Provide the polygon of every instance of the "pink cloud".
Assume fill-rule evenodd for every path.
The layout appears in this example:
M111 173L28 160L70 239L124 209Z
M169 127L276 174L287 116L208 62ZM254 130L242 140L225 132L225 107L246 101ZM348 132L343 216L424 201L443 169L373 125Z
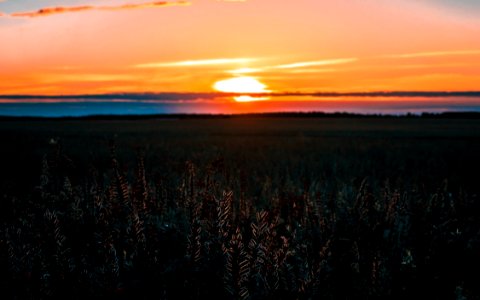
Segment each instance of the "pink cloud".
M20 12L12 13L11 16L14 17L38 17L51 15L56 14L94 10L103 10L107 11L128 10L137 9L154 8L174 6L184 6L192 4L187 1L165 2L167 1L156 1L154 2L149 2L134 4L126 4L115 6L93 6L89 5L79 6L66 6L50 7L42 8L36 11Z

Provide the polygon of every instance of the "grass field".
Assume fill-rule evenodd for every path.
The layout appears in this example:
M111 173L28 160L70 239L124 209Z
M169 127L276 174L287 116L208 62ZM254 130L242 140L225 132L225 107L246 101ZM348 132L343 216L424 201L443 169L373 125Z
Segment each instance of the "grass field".
M234 298L250 299L372 299L421 297L427 299L478 299L480 295L479 281L480 255L480 118L362 117L276 117L244 116L233 117L126 120L0 120L1 201L0 206L0 290L11 298L85 298L91 296L111 298L141 298L151 294L160 299Z

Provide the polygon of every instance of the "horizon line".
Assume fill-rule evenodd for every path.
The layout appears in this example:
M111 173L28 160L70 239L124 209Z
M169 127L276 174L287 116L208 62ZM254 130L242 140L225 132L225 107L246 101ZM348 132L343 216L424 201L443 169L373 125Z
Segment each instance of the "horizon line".
M0 94L0 99L76 99L80 98L93 99L128 99L132 100L147 99L156 99L168 97L174 97L180 99L179 97L192 98L207 98L230 97L243 95L256 96L281 97L289 97L293 96L304 97L384 97L425 97L429 98L448 97L480 97L480 90L472 90L468 91L387 91L353 92L283 92L261 93L233 93L211 92L129 92L86 94L70 94L48 95L22 94Z
M475 119L480 119L480 112L470 111L454 111L434 112L404 113L400 114L384 113L355 113L343 111L332 112L318 111L309 111L303 112L299 111L291 112L285 111L283 112L268 112L234 113L168 113L146 114L94 114L74 116L73 115L51 116L38 116L26 115L22 116L0 115L0 122L5 121L27 120L34 121L55 121L80 120L130 121L134 121L162 119L217 119L254 117L277 118L343 118L415 118L434 118L447 119L452 118Z

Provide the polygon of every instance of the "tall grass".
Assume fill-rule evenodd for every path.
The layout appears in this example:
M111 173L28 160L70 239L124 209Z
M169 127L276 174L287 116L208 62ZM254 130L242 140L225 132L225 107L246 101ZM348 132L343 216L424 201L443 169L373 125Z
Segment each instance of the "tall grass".
M141 151L137 153L136 167L132 170L124 170L112 143L109 171L101 172L93 167L86 178L73 181L63 167L72 161L58 147L43 159L37 187L22 199L10 194L3 196L4 207L10 208L7 219L0 223L0 270L2 295L8 298L82 298L86 297L184 299L188 298L275 299L374 299L412 297L462 299L479 298L480 292L478 285L480 261L480 216L477 196L463 191L451 194L446 181L434 192L393 189L388 182L381 184L374 178L366 178L358 184L350 183L337 184L332 188L331 182L313 183L291 187L287 181L263 182L264 195L271 196L255 202L242 182L244 173L233 179L217 159L200 168L190 161L185 163L181 177L168 181L168 170L163 170L163 179L152 175Z

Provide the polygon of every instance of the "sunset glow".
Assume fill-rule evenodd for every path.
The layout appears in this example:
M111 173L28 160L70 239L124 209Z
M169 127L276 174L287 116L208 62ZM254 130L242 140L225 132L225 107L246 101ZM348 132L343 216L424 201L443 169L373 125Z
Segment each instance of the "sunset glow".
M247 97L250 93L326 92L419 91L480 91L480 6L471 1L397 0L379 2L375 0L355 1L323 1L301 0L296 1L252 0L239 1L215 0L182 1L114 0L93 1L89 0L41 0L3 0L0 4L0 95L69 95L135 93L211 93L216 91L240 94Z
M234 97L234 100L237 102L248 102L263 101L271 99L268 97L254 97L246 95L244 96L240 96Z
M237 77L235 78L227 79L219 81L214 84L214 89L221 92L234 93L264 93L268 92L266 89L266 85L260 82L256 79L252 77Z

